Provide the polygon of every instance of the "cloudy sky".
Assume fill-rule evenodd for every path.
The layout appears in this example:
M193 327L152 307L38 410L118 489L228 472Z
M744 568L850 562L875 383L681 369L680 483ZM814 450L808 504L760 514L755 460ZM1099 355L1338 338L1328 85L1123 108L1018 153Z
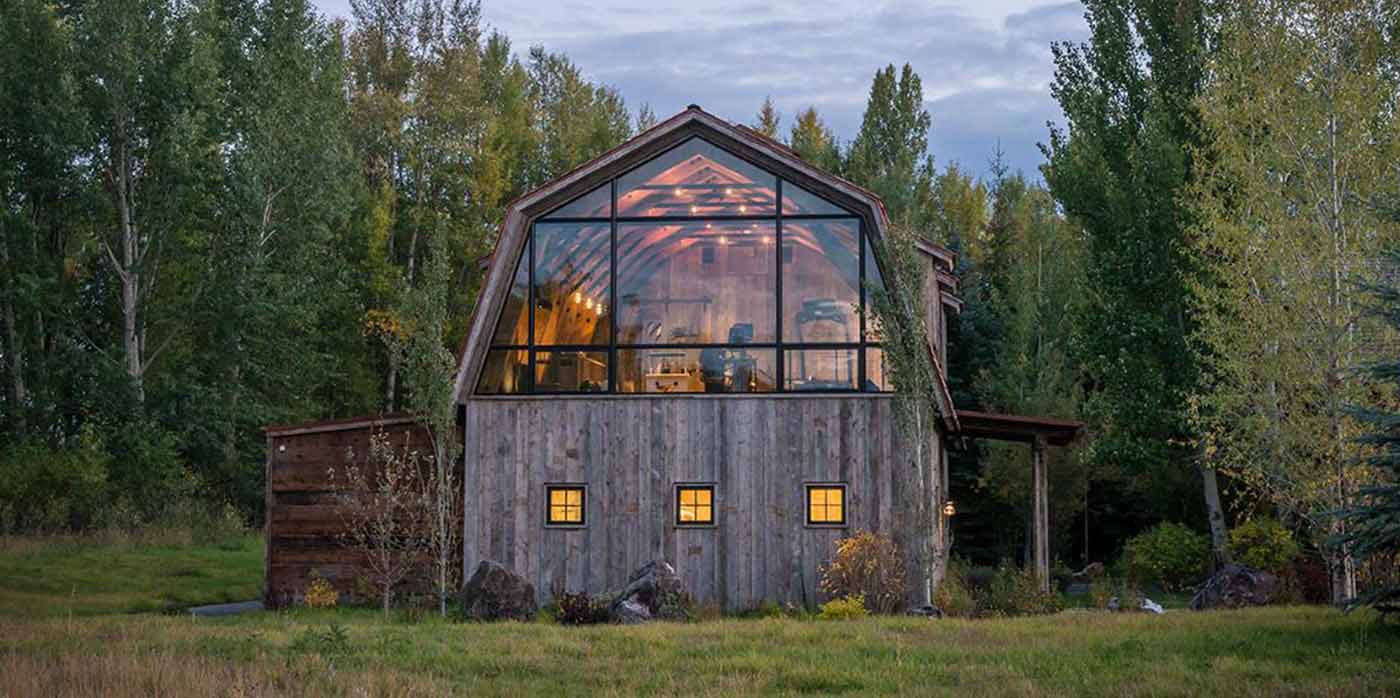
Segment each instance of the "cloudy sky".
M1048 89L1052 72L1051 41L1084 39L1087 33L1079 0L979 0L964 3L854 0L824 2L732 0L607 0L550 2L546 0L483 0L484 23L509 35L520 53L535 43L567 54L590 78L616 86L634 109L645 101L662 119L693 102L729 120L750 122L765 96L771 96L784 118L781 129L786 132L793 114L813 104L844 142L855 136L874 71L889 63L910 63L923 80L926 104L934 123L929 146L940 166L954 160L981 174L998 142L1013 166L1033 175L1042 158L1035 144L1047 140L1046 120L1063 121ZM329 15L349 17L349 0L313 0Z

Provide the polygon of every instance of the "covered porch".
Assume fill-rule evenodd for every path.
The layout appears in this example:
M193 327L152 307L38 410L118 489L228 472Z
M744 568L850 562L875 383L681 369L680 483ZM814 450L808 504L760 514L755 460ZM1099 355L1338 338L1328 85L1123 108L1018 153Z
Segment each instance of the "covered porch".
M1031 539L1033 568L1044 592L1050 589L1050 575L1047 446L1065 446L1073 442L1083 428L1083 422L1050 418L999 414L969 410L957 410L958 431L953 436L971 439L979 438L1022 443L1030 445L1032 458L1032 535Z

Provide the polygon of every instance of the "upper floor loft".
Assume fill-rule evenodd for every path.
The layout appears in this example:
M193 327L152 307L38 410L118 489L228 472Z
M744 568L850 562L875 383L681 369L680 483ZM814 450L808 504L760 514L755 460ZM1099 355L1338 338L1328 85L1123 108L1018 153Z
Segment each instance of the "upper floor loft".
M887 224L882 206L875 196L808 165L780 144L692 108L550 185L516 203L503 229L464 358L459 394L494 395L593 393L646 394L876 393L892 390L872 301L886 284L876 246ZM930 347L942 364L944 295L954 303L951 252L928 244L929 280L924 293L940 311L930 318Z

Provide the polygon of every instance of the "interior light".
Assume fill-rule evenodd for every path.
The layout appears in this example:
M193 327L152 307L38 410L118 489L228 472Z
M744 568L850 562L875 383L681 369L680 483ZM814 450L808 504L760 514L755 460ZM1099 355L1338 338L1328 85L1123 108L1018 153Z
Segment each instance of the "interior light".
M718 243L721 245L726 245L727 243L727 237L723 235L721 235L718 239Z
M732 188L726 187L725 192L726 195L732 195Z
M739 209L740 213L745 213L746 211L746 205L745 205L740 204Z
M682 196L683 192L681 188L677 187L673 190L674 196L678 197Z
M698 209L696 206L692 205L690 208L690 213L693 214L697 213Z
M593 306L593 300L590 298L586 300L585 305L586 308L591 309Z
M573 295L573 299L575 303L577 303L581 302L581 296L580 292L576 291Z

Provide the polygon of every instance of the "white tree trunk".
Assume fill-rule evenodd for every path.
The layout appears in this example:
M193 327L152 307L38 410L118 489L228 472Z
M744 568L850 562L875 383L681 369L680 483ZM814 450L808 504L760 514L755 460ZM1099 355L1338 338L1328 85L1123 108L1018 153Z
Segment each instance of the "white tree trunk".
M1221 502L1216 470L1202 463L1200 469L1203 486L1203 496L1209 524L1212 550L1212 563L1217 566L1230 562L1228 543L1228 532Z

